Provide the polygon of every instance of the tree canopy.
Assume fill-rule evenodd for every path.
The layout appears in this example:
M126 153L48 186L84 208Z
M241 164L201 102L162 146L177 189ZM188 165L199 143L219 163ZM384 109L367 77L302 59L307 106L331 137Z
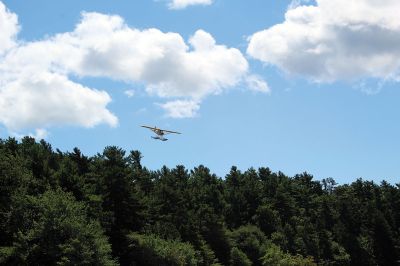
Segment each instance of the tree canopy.
M190 170L181 165L171 169L165 166L157 170L149 170L141 164L142 154L137 150L127 152L118 147L110 146L94 156L85 156L77 147L70 152L55 151L49 143L26 137L19 141L12 138L0 141L0 265L252 265L256 266L271 265L400 265L400 184L377 183L360 178L349 184L338 185L332 177L317 181L307 172L290 177L280 172L275 173L266 167L242 171L233 166L225 177L219 177L202 165Z

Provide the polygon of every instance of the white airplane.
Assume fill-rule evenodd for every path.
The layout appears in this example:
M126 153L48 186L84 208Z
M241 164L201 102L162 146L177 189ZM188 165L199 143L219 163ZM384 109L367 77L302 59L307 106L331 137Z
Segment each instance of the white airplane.
M179 132L166 130L155 127L153 127L142 125L141 127L147 128L153 131L157 136L152 136L153 139L158 139L162 141L167 141L168 139L164 137L164 135L173 133L176 134L182 134Z

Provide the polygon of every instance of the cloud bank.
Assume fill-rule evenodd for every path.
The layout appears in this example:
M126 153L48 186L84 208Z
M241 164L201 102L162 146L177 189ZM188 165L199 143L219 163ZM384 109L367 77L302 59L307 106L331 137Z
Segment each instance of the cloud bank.
M257 32L250 37L247 52L252 57L265 63L275 65L289 74L304 76L318 82L328 82L338 80L351 80L369 77L383 79L399 79L400 59L400 21L397 16L400 12L400 2L395 0L380 1L372 0L316 0L316 5L295 5L285 13L285 21L262 31Z
M121 17L96 13L82 13L82 18L73 31L59 34L34 42L18 43L15 38L19 28L17 16L10 12L0 1L0 11L1 31L5 33L1 35L0 58L0 122L10 130L16 131L28 128L44 128L61 125L73 125L91 127L101 124L116 126L119 119L106 108L112 99L107 92L83 86L70 77L104 77L129 83L137 83L144 84L149 95L170 99L163 107L171 117L189 117L194 116L202 99L210 95L218 94L235 86L246 79L248 72L248 62L239 50L217 44L212 35L202 30L196 31L187 43L179 34L152 29L139 30L128 26Z

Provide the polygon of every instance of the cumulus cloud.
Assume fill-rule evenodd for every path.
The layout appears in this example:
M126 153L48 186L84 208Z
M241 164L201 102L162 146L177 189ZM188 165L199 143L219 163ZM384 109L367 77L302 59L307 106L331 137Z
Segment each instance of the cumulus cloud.
M323 82L341 79L377 78L390 79L399 79L400 55L400 21L398 17L400 10L400 2L395 0L380 1L372 0L315 0L316 4L307 6L303 5L295 5L286 12L284 22L254 34L250 37L247 54L268 64L276 65L287 73L305 76L315 81Z
M128 27L120 16L112 16L96 13L83 13L83 18L73 32L63 33L46 40L28 44L11 53L5 60L8 66L22 65L26 71L34 72L43 68L62 73L72 73L79 76L106 77L117 80L145 83L147 92L160 97L190 97L199 99L212 94L218 94L224 89L232 87L239 83L248 73L248 62L239 50L216 44L215 39L208 33L199 29L189 40L187 44L179 34L170 32L164 33L157 29L140 30Z
M19 77L19 79L10 82L1 88L0 93L0 122L9 129L16 132L25 128L44 128L57 125L78 125L86 127L92 127L102 122L104 122L112 126L117 125L117 118L104 107L112 100L107 93L87 88L79 84L72 82L65 77L57 74L45 73L36 73L34 77L30 76Z
M249 75L248 77L247 75L246 82L247 86L249 89L257 92L266 93L268 94L271 93L271 90L266 81L261 77L257 75Z
M212 94L218 94L225 89L235 86L242 80L247 73L248 69L248 63L239 50L216 44L214 39L209 33L199 30L188 40L193 50L184 49L168 50L163 57L149 65L149 67L143 75L143 80L146 80L148 84L147 91L151 94L155 94L161 97L191 97L196 99L200 99Z
M199 103L193 100L174 100L176 101L172 101L162 104L158 104L161 108L165 110L166 112L167 117L176 118L188 118L195 117L200 107Z
M128 27L120 16L111 16L95 13L84 13L83 18L73 32L57 35L51 41L52 48L47 47L46 51L52 50L55 59L54 67L83 76L100 76L132 82L145 82L147 93L163 97L185 97L202 98L211 94L216 94L227 88L234 86L246 75L248 68L248 62L239 50L216 44L214 38L208 33L202 30L196 31L187 44L179 34L170 32L164 33L157 29L140 30ZM63 50L60 54L59 49Z
M90 127L100 124L117 125L118 119L106 108L112 98L105 92L86 87L70 79L70 77L104 77L124 82L144 84L147 94L173 100L162 106L171 117L191 117L198 111L201 100L210 95L218 94L235 86L246 79L248 75L248 62L240 51L217 43L212 35L202 30L197 30L187 42L178 33L164 32L154 28L141 30L129 27L120 16L95 13L82 13L82 18L73 31L57 34L38 41L17 43L15 40L18 27L17 17L1 5L0 10L0 19L9 31L0 38L6 38L9 44L3 48L4 54L0 59L0 122L10 130L22 130L26 128L45 128L57 125L74 125ZM132 97L132 92L128 91L127 95Z
M0 123L4 124L10 132L15 135L29 128L36 129L34 135L38 137L47 137L47 127L62 125L75 125L89 127L104 123L115 126L118 120L105 106L112 100L106 92L92 89L71 81L67 76L64 65L70 64L76 57L68 58L70 48L60 45L53 40L47 40L17 44L16 35L19 29L17 16L10 12L0 1L0 51L3 55L0 59ZM59 59L66 56L63 60Z
M213 1L214 0L171 0L169 4L168 5L170 9L183 9L189 6L194 5L211 5Z
M11 12L10 12L2 2L0 2L0 52L0 56L8 49L14 46L15 44L15 39L17 34L19 30L18 21L17 15Z

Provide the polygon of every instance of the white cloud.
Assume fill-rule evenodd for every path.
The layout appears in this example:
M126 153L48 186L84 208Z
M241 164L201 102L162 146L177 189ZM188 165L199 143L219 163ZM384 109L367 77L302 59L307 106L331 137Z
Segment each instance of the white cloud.
M26 134L21 134L17 132L11 132L11 135L16 138L19 139L21 139L25 137L25 136L29 136L34 138L38 140L42 139L46 139L49 135L49 133L46 129L40 128L37 129L36 128L34 133L31 133L33 132Z
M160 107L166 111L168 117L175 118L189 118L194 117L198 114L197 113L200 108L200 106L198 102L191 100L175 100L177 101L172 101L162 104L158 104Z
M38 128L40 129L36 129L34 134L31 134L32 137L36 139L46 139L48 137L49 133L46 129L44 129Z
M117 118L106 109L105 107L111 100L108 94L104 92L93 90L71 81L65 77L58 74L45 73L36 73L35 77L29 76L19 77L19 79L8 83L0 89L0 122L4 124L9 130L17 132L26 128L46 128L51 126L64 125L77 125L87 127L92 127L102 122L116 127L117 122Z
M212 94L218 94L224 90L235 86L247 75L248 67L248 63L239 50L232 48L228 48L222 45L216 45L214 40L211 35L199 29L189 41L189 43L194 49L190 51L184 50L175 50L166 52L163 58L152 63L147 70L143 78L148 84L147 91L151 94L155 94L161 97L189 97L199 99Z
M248 75L246 79L246 84L249 89L255 91L269 94L270 92L271 94L271 90L268 85L266 81L261 77L257 75Z
M248 68L248 62L239 50L216 44L214 38L208 33L202 30L196 31L187 44L178 33L164 33L157 29L138 30L127 26L119 16L112 16L95 13L83 13L82 21L78 24L73 32L59 34L46 40L30 43L16 49L5 58L4 63L10 77L17 68L20 73L21 66L27 72L36 72L39 68L66 74L70 73L82 76L105 77L117 80L146 83L148 93L163 97L190 97L199 99L212 94L218 94L223 90L237 85L247 74Z
M366 94L367 95L375 95L379 93L381 91L388 81L386 80L380 79L382 80L362 80L356 83L353 87L353 88L362 92Z
M325 82L341 79L357 79L367 77L389 79L398 79L400 66L400 21L397 16L400 12L400 2L396 0L379 1L373 0L317 0L314 6L295 6L286 12L284 22L254 34L249 39L249 45L247 51L249 55L266 63L275 65L290 74L306 76L315 81Z
M14 46L15 44L15 37L19 30L18 23L18 19L16 15L8 10L2 2L0 2L0 56L8 49Z
M128 98L132 98L135 94L135 91L132 89L128 90L125 90L124 92L125 96L126 94Z
M183 9L189 6L194 5L211 5L213 2L213 0L171 0L168 6L169 6L170 9Z
M106 92L92 89L73 82L67 78L68 71L65 66L72 65L74 61L80 58L70 51L78 49L57 42L53 39L18 44L15 40L18 29L17 16L6 9L0 1L0 29L2 33L0 37L0 53L2 48L4 53L0 60L0 123L4 124L10 132L16 134L29 128L36 129L35 136L41 137L45 135L43 130L48 127L62 125L74 125L90 127L103 123L115 126L118 120L105 106L112 100Z
M190 38L188 46L178 33L164 33L157 29L138 30L127 26L119 16L111 16L95 13L84 13L82 20L73 32L57 35L51 42L56 45L53 52L59 67L82 76L102 76L132 82L144 82L147 86L148 93L162 97L185 97L202 98L208 95L219 93L224 89L235 86L246 74L248 70L248 63L240 51L234 48L229 48L223 45L217 45L213 37L208 33L200 29ZM59 52L60 47L64 52Z
M174 106L178 110L178 104L186 102L180 100L172 102L164 108L173 117L192 117L198 109L202 99L210 95L218 94L235 86L248 77L248 62L239 50L217 44L212 35L200 29L186 42L179 34L170 32L164 33L157 29L140 30L128 27L121 17L94 13L82 13L82 18L73 31L59 34L38 41L15 43L15 37L18 27L16 16L0 6L6 16L9 25L14 25L14 31L7 35L10 42L5 53L0 59L0 122L13 131L28 128L46 128L59 125L74 125L90 127L100 124L116 125L118 120L106 107L112 98L105 92L89 88L70 80L69 76L88 77L104 77L129 83L145 84L147 93L163 98L188 99L186 107L181 107L184 111L170 112Z
M311 2L313 0L292 0L292 2L290 3L288 8L291 9L297 8L298 7L304 4Z

